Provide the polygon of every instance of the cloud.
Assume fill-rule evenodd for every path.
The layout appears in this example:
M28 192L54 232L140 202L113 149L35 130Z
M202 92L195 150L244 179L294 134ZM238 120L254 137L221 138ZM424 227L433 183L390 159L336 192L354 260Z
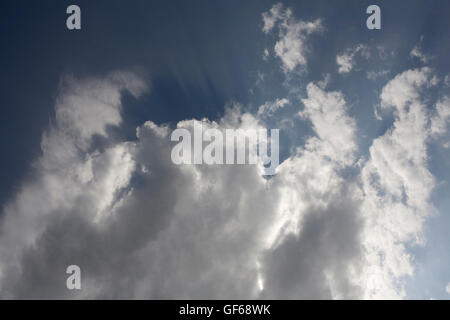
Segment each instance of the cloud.
M290 8L284 9L283 5L279 3L272 7L269 11L262 14L264 23L263 32L268 33L277 27L279 31L279 38L274 47L274 51L277 57L281 59L283 72L287 73L291 72L299 66L306 66L307 62L305 57L308 51L306 43L308 36L312 34L317 33L323 30L322 21L318 19L309 22L301 21L297 21L293 16Z
M393 113L394 120L387 130L372 140L366 157L358 140L362 133L343 92L327 90L328 75L325 80L289 88L303 95L267 101L253 115L237 103L226 106L224 115L217 119L186 119L171 125L147 121L136 128L136 139L126 141L118 139L111 129L121 131L123 94L128 91L136 100L149 89L147 85L138 75L127 72L114 72L104 77L82 79L66 76L61 82L55 105L55 118L41 138L42 154L33 165L33 173L4 207L0 216L0 298L24 298L199 299L400 298L405 297L404 278L414 276L414 258L408 247L424 243L423 226L434 210L430 198L437 180L428 169L428 144L446 132L450 116L448 97L443 97L433 107L427 98L427 90L439 84L431 68L405 70L386 83L380 93L380 108ZM176 127L191 131L199 120L205 128L226 129L260 129L264 120L288 104L299 107L279 122L295 119L310 127L310 134L294 142L291 153L278 167L277 174L269 179L262 176L260 167L248 165L176 165L172 163L170 133ZM285 75L307 65L307 42L309 35L323 30L321 20L306 22L296 20L289 8L277 4L263 14L263 33L278 31L274 52L281 61ZM364 45L357 45L337 57L340 74L354 70L357 54L368 59L370 53ZM82 291L69 291L66 287L66 266L78 264L82 271ZM375 78L388 74L380 72L370 74ZM289 130L298 131L300 127L292 126Z
M450 122L450 98L447 96L437 102L436 107L436 114L431 120L431 133L435 138L445 133Z
M345 53L341 55L339 55L336 57L336 61L339 67L338 72L341 73L346 73L350 72L353 67L353 57L351 54Z
M387 76L390 72L389 70L381 70L379 71L368 71L366 74L367 79L371 80L375 80L381 77L383 77Z
M411 50L410 55L412 57L418 58L421 62L425 64L429 62L431 58L431 57L423 53L422 48L423 38L424 40L423 35L420 39L420 42Z
M115 73L99 79L76 79L68 76L62 83L55 107L55 121L42 137L42 155L34 165L34 173L4 208L0 223L0 297L5 298L174 298L182 299L215 298L401 298L405 296L402 279L414 273L413 258L406 245L423 244L423 225L433 210L430 197L436 181L427 168L427 146L434 131L422 92L435 85L431 68L406 70L388 82L380 92L381 107L394 111L395 121L385 133L373 140L368 159L359 158L358 128L340 91L327 91L323 85L312 82L306 86L306 96L300 100L304 107L297 115L311 125L313 134L280 165L275 176L265 180L257 166L176 165L171 162L170 127L149 121L138 127L136 141L118 141L107 127L121 125L121 94L128 90L137 98L147 87L139 77L129 73ZM214 121L203 119L201 123L208 128L261 129L260 114L253 115L235 105L228 107L223 117ZM78 264L82 271L82 291L70 291L65 288L66 266ZM187 119L175 125L192 131L196 120ZM446 100L436 106L436 116L445 111ZM275 100L275 109L287 101ZM100 146L96 142L96 135L105 140Z
M366 298L402 298L405 294L401 280L405 276L412 276L414 271L411 255L406 248L406 244L423 244L423 226L425 221L434 210L430 200L430 196L436 182L427 166L427 143L429 135L427 106L421 98L420 92L433 85L432 72L428 67L406 71L398 75L384 86L380 95L382 108L393 108L395 117L392 127L385 134L374 140L370 149L370 158L363 166L361 176L365 196L361 211L366 217L366 228L363 233L363 243L367 261L372 275L370 281L376 285L366 292Z
M419 47L415 46L410 53L411 58L412 57L416 57L417 58L424 63L427 63L429 61L429 57L424 54L423 53Z
M352 164L356 147L356 128L353 117L348 117L346 103L340 92L326 92L313 83L307 85L307 97L303 101L305 108L300 115L312 123L315 134L307 140L304 147L299 147L294 155L281 164L277 176L272 182L280 187L280 201L277 220L273 224L273 231L269 233L269 239L273 239L261 262L263 272L264 288L261 297L268 298L300 299L305 298L356 298L361 296L363 289L361 284L353 281L354 275L358 273L361 267L361 253L359 243L362 222L359 218L359 208L363 197L355 180L345 179L340 175L340 170ZM341 135L329 134L336 130L343 130ZM336 149L344 145L343 151Z
M450 295L450 281L445 288L446 292Z
M284 19L289 18L291 14L291 10L289 9L285 11L283 6L281 3L277 3L267 12L262 13L263 20L264 24L263 29L262 29L264 33L268 33L269 32L274 28L276 23L281 20Z
M394 106L399 111L404 111L405 106L411 102L419 100L420 96L419 90L425 85L431 86L432 85L430 77L431 69L426 67L419 69L408 70L398 75L392 80L387 83L382 90L381 97L382 106L386 108Z
M450 74L447 74L444 79L444 82L445 86L450 87Z
M271 102L267 102L260 106L258 109L257 115L264 117L267 117L273 115L277 110L282 108L287 104L290 102L285 98L281 98L283 99L276 99L275 101Z
M370 53L368 48L364 45L360 44L352 48L348 49L344 52L336 57L336 62L339 66L338 70L339 74L348 73L354 68L355 64L354 58L355 59L355 54L359 54L367 59L370 57Z
M3 208L0 237L2 241L0 248L1 263L0 270L3 277L1 292L2 296L19 295L23 286L24 294L40 294L40 287L26 287L34 281L29 278L44 270L33 270L34 265L41 267L48 266L51 273L59 265L58 260L65 259L65 254L45 262L30 260L35 256L41 260L39 244L43 242L52 246L58 246L58 240L63 247L64 241L57 236L55 241L51 238L46 238L50 228L66 219L77 222L77 227L87 219L92 221L93 225L87 225L85 230L80 230L80 235L75 235L70 246L77 246L78 239L98 222L106 212L111 212L120 199L117 195L128 183L135 165L129 155L132 145L128 143L118 143L101 153L97 151L88 151L93 143L93 137L97 135L107 137L107 126L121 124L120 110L121 106L120 93L126 90L136 97L146 90L145 82L131 73L115 72L102 79L86 79L80 81L72 77L65 77L62 81L55 108L55 121L42 137L42 156L34 164L35 173L32 179L24 183L16 198ZM13 294L8 292L8 286L15 281L14 285L20 285ZM25 265L21 265L20 259L25 251L29 253L23 256ZM47 274L47 278L50 282L55 278ZM61 247L54 250L60 251L66 248ZM43 253L51 255L51 250ZM46 292L44 287L42 294L44 297ZM71 228L65 228L70 234ZM62 238L70 236L61 234ZM22 276L25 281L19 281ZM64 231L58 229L59 234ZM58 275L58 270L53 276Z
M176 166L170 160L170 127L149 122L137 128L137 141L116 141L105 127L120 125L121 92L129 90L139 96L145 87L138 77L128 74L118 80L114 75L101 79L71 79L62 83L57 101L55 122L43 136L42 155L36 163L33 178L25 182L16 196L5 206L1 221L0 242L1 298L245 298L272 297L356 297L359 290L347 271L347 265L358 256L358 232L360 225L356 215L361 196L353 182L345 181L337 172L337 168L348 162L344 160L352 150L347 149L336 158L325 150L340 144L342 140L326 133L326 127L335 123L349 127L343 137L352 140L354 125L345 114L345 103L339 93L327 93L310 84L308 108L302 116L311 121L318 135L311 138L307 145L281 165L280 174L266 181L255 166ZM216 122L203 119L203 125L213 128L260 128L257 117L233 106ZM66 267L72 264L80 265L82 272L82 291L70 291L65 288ZM177 126L192 130L195 119L178 122ZM285 268L291 268L296 282L286 283ZM102 135L107 142L101 147L95 145L94 135ZM277 265L278 257L286 254L286 264ZM99 110L108 110L107 116L97 117ZM317 270L322 270L326 276L317 278ZM92 117L92 122L77 121ZM327 117L325 110L335 116ZM299 240L301 251L296 250Z
M307 84L307 90L308 98L301 100L305 106L304 110L300 112L300 116L309 119L312 123L314 129L320 139L320 153L324 156L330 158L343 165L350 165L354 160L354 153L357 147L355 135L356 131L356 124L354 119L348 116L346 103L341 92L326 92L314 83ZM310 140L310 144L316 144L316 140Z
M3 210L0 237L1 298L144 298L247 297L256 295L257 256L265 242L265 231L270 225L277 195L267 189L267 182L254 167L240 166L203 167L199 166L174 166L170 160L171 147L168 128L148 122L137 129L137 142L118 142L109 136L105 126L120 124L120 93L127 88L137 94L142 89L141 82L131 74L117 82L113 75L104 79L70 80L62 85L57 101L55 123L43 137L42 156L35 166L35 177L24 184L20 192ZM206 122L210 127L218 126L250 128L255 126L255 118L233 109L226 114L220 123ZM71 263L82 267L82 291L72 292L65 288L65 269ZM92 137L100 133L108 142L103 150L95 148ZM108 110L109 117L96 117L99 110ZM178 126L191 127L193 121L182 121ZM91 117L97 123L80 121ZM62 111L65 117L57 116Z
M264 51L263 56L263 60L267 61L270 55L269 50L266 48Z

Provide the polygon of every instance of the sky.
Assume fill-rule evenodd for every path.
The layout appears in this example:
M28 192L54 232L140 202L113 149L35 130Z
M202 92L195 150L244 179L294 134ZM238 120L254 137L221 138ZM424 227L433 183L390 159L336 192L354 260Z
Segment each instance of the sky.
M444 0L420 1L268 1L264 0L126 1L41 1L5 0L0 3L1 44L0 59L0 148L0 299L448 299L450 295L450 243L447 231L450 227L450 65L448 61L450 4ZM264 176L256 165L175 165L171 160L171 134L177 127L191 131L200 120L207 129L279 129L280 163L275 176ZM73 3L81 8L81 30L68 30L66 8ZM81 268L81 290L68 290L66 267L74 264ZM375 4L381 8L381 30L366 27L367 6Z

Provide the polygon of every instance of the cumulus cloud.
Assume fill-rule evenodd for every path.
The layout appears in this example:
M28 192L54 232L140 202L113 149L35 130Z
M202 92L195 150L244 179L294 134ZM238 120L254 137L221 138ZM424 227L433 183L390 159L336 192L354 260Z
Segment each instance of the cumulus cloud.
M146 91L146 85L141 79L130 73L116 72L101 80L95 79L86 79L80 82L72 77L64 78L61 85L61 93L58 97L55 108L55 121L42 137L42 156L34 165L35 174L33 179L24 184L16 198L3 208L0 237L2 242L0 247L2 284L1 292L4 297L10 297L8 286L12 283L21 286L11 295L20 294L20 290L31 290L29 294L39 294L39 286L27 287L34 282L30 277L44 270L33 270L34 263L41 267L49 267L48 273L54 271L59 265L58 260L64 260L64 254L48 261L41 261L44 257L40 255L39 242L47 242L49 246L57 246L58 237L51 239L45 238L51 228L67 219L76 221L78 225L86 219L93 221L93 227L106 213L111 211L120 200L117 196L127 185L135 166L129 151L132 145L128 143L118 143L103 152L89 151L93 143L92 138L97 135L107 137L107 126L120 124L121 91L127 90L136 97ZM71 246L78 246L77 240L89 231L80 230L80 235L73 234ZM38 260L23 264L18 260L25 251L29 252L23 259L31 259L34 255ZM56 249L60 251L65 250L61 241L62 247ZM61 225L69 233L71 229ZM48 274L48 280L56 279ZM64 232L59 227L55 232ZM43 281L37 277L35 281ZM32 280L27 285L27 279ZM50 251L43 254L52 254Z
M430 199L436 180L428 169L428 143L447 131L449 98L443 98L433 107L425 97L426 90L438 84L431 68L405 70L386 83L380 94L380 108L393 111L393 124L372 142L367 156L362 158L358 139L360 131L343 92L326 90L327 80L307 83L305 95L297 99L278 99L265 103L253 115L237 104L227 107L224 115L217 119L187 119L172 125L148 121L136 128L136 140L121 141L110 131L122 124L122 94L127 91L137 99L147 90L147 85L138 75L126 72L115 72L101 78L79 79L66 76L61 83L55 106L55 120L42 136L42 155L34 164L32 175L3 209L0 218L0 298L120 298L165 299L332 298L403 298L405 294L403 279L414 274L413 257L407 246L423 244L423 225L434 209ZM291 154L278 167L277 174L269 179L263 176L257 165L175 165L171 160L170 132L177 127L191 131L200 120L204 128L225 129L261 129L263 120L289 103L300 107L290 117L300 119L311 128L311 135L296 143ZM278 3L263 15L263 32L279 31L275 51L286 74L306 64L306 37L322 28L320 20L309 22L296 21L290 10ZM66 266L78 264L82 271L82 290L69 291L66 287ZM348 72L354 67L353 56L357 53L365 54L363 47L357 46L341 64L342 72Z
M338 72L341 73L348 73L353 67L353 56L349 54L345 53L341 55L339 55L336 57L336 61L339 67Z
M311 120L314 129L320 139L320 146L317 146L323 156L330 158L343 165L350 165L354 160L353 154L356 148L356 140L355 136L356 128L356 124L354 119L348 116L346 103L341 92L326 92L314 83L310 83L307 87L308 98L301 100L306 108L299 114L303 117ZM310 140L309 143L316 144L317 140Z
M279 3L272 7L269 11L262 14L264 23L263 32L268 33L277 27L279 32L278 36L279 38L274 47L274 51L277 57L281 59L283 69L285 73L293 72L299 65L304 67L307 63L306 56L308 50L306 42L308 37L312 34L320 32L323 28L321 20L319 19L307 22L303 21L297 21L293 15L290 8L285 9L283 5Z
M354 120L347 113L346 102L340 92L326 92L313 83L307 85L307 97L303 101L305 108L300 115L312 123L315 135L307 140L304 147L299 147L294 155L281 164L277 177L272 182L281 189L278 218L273 225L273 232L269 233L271 241L271 245L263 257L262 268L265 287L261 297L268 298L356 298L361 296L364 286L354 281L354 275L359 273L361 266L359 240L362 223L358 216L362 195L355 180L344 179L339 172L353 163L356 150L356 128ZM330 134L333 130L335 134L341 129L342 135ZM344 145L343 151L338 149Z
M427 142L429 135L427 107L421 96L421 92L433 84L431 70L426 68L405 71L387 83L380 94L382 108L394 108L395 120L391 129L373 141L370 151L370 158L362 168L361 177L365 196L362 213L366 216L366 228L363 234L363 243L370 272L370 281L373 285L365 295L369 298L402 298L405 294L401 280L405 276L412 276L414 271L411 255L406 248L406 244L423 244L423 226L426 219L433 211L430 196L436 181L427 167Z
M445 288L446 292L450 295L450 281Z
M102 79L65 79L57 99L55 121L42 137L42 155L36 163L33 176L3 209L0 233L0 295L4 298L360 298L400 298L405 295L401 278L413 275L412 257L406 248L406 244L421 244L424 223L433 209L429 199L436 181L427 168L427 142L434 131L420 92L433 85L431 69L423 68L403 72L387 83L380 94L382 108L394 109L395 120L391 128L374 140L367 160L359 159L357 122L350 114L344 95L338 91L326 91L325 87L312 82L307 85L300 117L310 124L314 134L278 167L277 175L266 180L255 165L174 165L171 160L170 127L149 121L138 127L136 141L116 141L107 128L121 124L121 93L127 90L137 97L145 91L146 86L139 77L128 73L114 73ZM216 121L203 119L202 124L208 128L261 129L260 114L253 115L236 106L228 108L224 116ZM65 288L66 266L78 264L82 271L82 291L70 291ZM197 120L183 120L176 127L192 130ZM106 142L100 146L96 145L94 136L102 136Z
M292 298L305 296L330 297L356 297L345 266L358 252L357 240L359 224L355 216L360 199L354 185L342 179L335 170L352 151L348 149L336 159L327 149L340 144L342 139L354 140L354 124L343 114L345 101L337 94L326 94L311 84L309 107L303 116L312 122L318 135L296 154L280 166L280 174L268 180L253 166L228 166L174 165L170 160L169 127L148 122L137 128L137 141L113 141L105 127L120 124L121 92L129 90L138 96L146 88L136 76L129 74L118 79L114 75L101 79L78 80L71 78L62 85L57 101L55 122L43 137L42 154L35 167L35 175L5 207L1 223L1 296L5 298L221 298L280 297L286 285L283 296ZM257 117L232 107L218 122L203 119L203 125L212 128L260 128ZM65 268L71 264L79 265L83 273L82 290L73 292L65 288ZM327 134L325 127L335 122L349 127L344 137L336 138ZM108 142L104 148L96 148L92 138L101 134ZM295 286L286 283L284 268L292 268ZM278 256L286 254L293 259L282 266L277 265ZM191 130L196 120L184 120L176 125ZM327 276L312 280L317 268L321 269ZM96 117L100 110L108 110L108 116ZM91 116L97 123L77 121ZM330 118L322 114L326 109L335 116ZM302 249L298 252L296 244L300 241ZM303 262L306 257L311 263L306 266ZM302 283L314 291L304 290ZM312 229L315 238L308 238Z

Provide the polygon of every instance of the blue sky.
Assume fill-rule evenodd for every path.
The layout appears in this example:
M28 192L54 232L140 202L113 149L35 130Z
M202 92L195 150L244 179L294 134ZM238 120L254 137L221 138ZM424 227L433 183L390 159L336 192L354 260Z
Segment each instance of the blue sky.
M4 247L0 254L18 254L20 269L4 265L3 296L19 297L37 292L35 279L51 279L43 293L48 297L72 298L51 275L32 270L48 265L41 260L56 244L48 240L62 237L55 218L75 222L65 231L75 237L61 240L69 248L79 231L98 240L104 261L92 258L93 253L81 245L69 249L59 248L66 258L55 262L54 271L73 256L92 269L92 283L104 285L105 291L86 290L81 297L169 298L226 297L321 298L393 298L449 299L445 287L450 282L448 229L450 225L449 208L450 150L448 129L438 134L412 131L411 141L420 141L412 145L391 133L413 114L409 105L404 110L400 102L423 104L417 114L426 114L426 130L432 130L434 117L448 124L448 118L436 108L440 100L447 109L445 97L450 96L449 32L450 3L446 1L280 1L279 18L269 11L279 3L272 1L77 1L82 13L82 30L70 31L65 27L66 9L71 1L18 1L2 1L0 8L2 31L0 144L2 148L0 190L3 225L17 227L21 245ZM240 203L233 192L223 192L220 186L233 186L249 199L260 199L264 185L252 174L197 168L205 179L197 183L164 162L166 146L145 123L150 120L157 128L174 128L180 121L205 118L222 126L238 126L226 119L239 107L238 118L246 114L266 128L280 128L280 155L282 163L279 176L271 180L273 191L266 209L250 206L228 208L228 203ZM193 222L186 229L176 227L190 211L197 213L188 221L201 221L228 239L212 241L224 257L233 257L229 236L256 244L234 254L246 264L255 261L266 288L258 293L229 285L217 289L212 282L233 280L236 272L251 286L256 280L249 276L255 269L224 264L226 272L217 267L220 256L195 251L212 237L199 231L199 239L186 240L186 251L204 262L205 285L201 287L186 284L183 279L202 276L173 261L181 261L195 270L196 263L180 254L176 236L200 227ZM78 110L72 96L85 103L96 103L92 96L100 96L120 110L120 121L99 117L98 130L81 145L76 142L73 147L85 158L60 160L56 147L69 143L57 110ZM119 265L112 263L124 252L111 249L101 242L105 235L114 239L141 232L146 236L126 244L136 256L123 258L145 266L148 260L159 261L147 274L139 269L144 283L160 288L149 292L137 286L134 278L116 288L99 275L98 270L115 277ZM84 168L91 158L112 166L114 152L123 152L123 164L113 168L120 175L111 181L127 181L107 192L99 185L108 180L101 170L88 183L93 198L78 193L78 185L72 184L68 168ZM108 214L136 212L136 220L153 226L142 230L129 221L103 222L109 232L95 233L97 218L84 220L83 210L96 216L106 193L113 192ZM267 224L277 225L272 216L281 207L291 214L276 233L264 224L254 230L244 224L230 235L220 217L227 212L251 222L259 209ZM298 42L304 62L295 60L293 69L286 70L286 55L277 54L276 47L295 25L318 20L309 33L302 29L286 42L288 47ZM320 179L302 172L301 167L329 170L334 180L321 196L298 189ZM33 198L32 187L41 185L50 206L41 208L43 222L35 221L27 199ZM373 281L370 272L380 276L379 294L362 293L366 285L349 283L351 264L364 281ZM212 195L197 193L198 202L189 202L190 193L175 186L206 185L216 180L218 188ZM384 173L376 155L397 151L396 142L411 159L392 158L390 173ZM366 8L373 3L381 6L381 30L366 29ZM314 246L316 227L323 243L333 242L328 234L353 232L354 237L336 240L343 246ZM270 115L258 117L258 108L281 98L290 101ZM336 103L337 118L319 117L315 104ZM394 162L414 165L409 169L435 181L419 183ZM274 263L279 255L290 256L302 247L299 259L287 258L285 266ZM161 172L160 182L151 179L143 168L150 165ZM376 185L363 177L364 168L386 182ZM373 267L376 255L398 257L401 262L381 262ZM389 244L372 243L382 230L388 230ZM401 207L405 214L391 223L387 216ZM350 231L335 221L333 212L341 212ZM338 57L348 57L349 71L341 72ZM49 179L72 192L51 191ZM347 143L332 154L319 148L340 146L341 138ZM29 231L18 222L23 220L41 226ZM296 285L289 286L280 274L288 271ZM263 13L276 22L267 32ZM412 217L407 229L395 223L406 217ZM317 205L335 197L347 200L327 203L326 210ZM323 147L307 149L317 135ZM413 197L422 191L430 196L421 202ZM16 241L3 230L4 244ZM16 280L27 275L30 282L19 286ZM275 233L282 242L265 243ZM298 181L290 181L289 171L298 173ZM387 181L396 172L403 181ZM361 221L377 221L372 230ZM421 95L408 99L409 88ZM348 124L352 134L340 136ZM89 198L89 209L78 202ZM317 156L317 168L307 161ZM369 151L379 137L379 148ZM319 275L308 269L319 265ZM368 215L376 202L378 211ZM125 162L127 151L133 162ZM372 190L376 199L367 199ZM331 258L333 249L340 258ZM146 192L153 202L145 202ZM246 232L256 236L247 240ZM138 127L143 138L136 137ZM427 149L420 153L423 141ZM311 267L302 260L311 259ZM42 139L45 131L50 140ZM338 104L341 96L345 106Z

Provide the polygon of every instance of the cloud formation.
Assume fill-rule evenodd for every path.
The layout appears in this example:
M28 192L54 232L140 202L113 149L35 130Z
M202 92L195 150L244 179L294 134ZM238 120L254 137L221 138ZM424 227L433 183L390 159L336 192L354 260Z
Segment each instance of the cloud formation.
M148 121L136 128L136 139L125 141L118 139L111 129L121 130L123 93L127 92L137 99L148 90L148 84L137 75L127 72L115 72L103 77L83 79L64 77L56 100L54 121L43 135L41 144L42 154L33 167L33 174L3 209L0 218L0 298L9 298L245 299L252 298L298 299L303 298L405 298L404 279L414 275L413 255L407 247L424 244L423 226L434 210L430 197L437 180L428 169L428 144L445 133L450 119L449 98L443 95L434 105L427 97L427 91L436 89L439 81L430 67L402 71L386 82L379 95L381 110L393 114L393 121L386 130L371 140L367 156L360 146L360 127L343 91L326 89L328 81L304 83L304 95L267 101L254 115L238 104L227 107L224 115L217 119L186 119L172 125ZM287 117L302 121L312 129L310 135L295 143L292 153L278 167L277 174L269 179L261 175L258 166L240 165L174 165L170 156L173 145L169 135L175 127L191 130L199 120L206 128L225 129L261 129L266 118L289 103L298 109ZM264 33L279 29L275 52L282 62L281 69L287 74L307 63L305 42L308 35L321 30L320 20L309 22L296 21L290 9L277 4L263 15ZM82 271L82 291L69 291L66 287L66 266L78 264ZM349 72L353 66L352 60L344 59L339 72Z
M362 211L367 218L367 223L363 241L367 259L373 274L371 279L377 286L367 294L369 298L402 298L405 294L400 278L413 275L412 257L406 248L406 244L423 244L423 226L426 219L434 210L429 200L436 181L428 169L427 142L429 135L427 107L420 93L433 85L432 70L426 68L409 70L398 75L384 86L380 95L382 108L393 108L395 119L391 129L373 141L370 151L370 158L365 164L361 173L365 199Z
M309 295L300 283L323 288L311 291L311 297L354 296L342 267L358 251L348 243L356 243L358 224L353 216L359 200L355 198L354 186L338 176L334 169L345 162L340 158L352 150L344 149L336 160L328 150L344 139L353 139L354 125L344 114L344 102L338 93L327 94L310 84L310 110L302 115L312 122L319 135L311 139L307 146L280 166L280 174L269 181L262 177L255 166L176 166L170 160L169 127L147 122L137 130L137 141L113 141L105 127L120 124L120 92L129 90L138 96L145 87L138 77L128 74L117 80L115 74L104 79L68 80L63 84L57 101L55 122L43 137L42 156L37 163L35 177L26 183L13 201L5 206L1 232L1 297L8 298L221 298L277 297L285 283L283 268L292 268L306 257L314 263L297 272L298 283L283 295L292 298ZM259 128L258 118L235 107L230 109L218 122L203 120L204 125L216 128ZM72 292L65 288L65 268L71 264L79 264L84 276L82 282L83 290ZM324 128L337 120L349 128L343 136L335 138L324 132ZM94 148L94 135L102 135L108 142L104 148ZM299 231L314 228L315 239L302 240ZM293 260L282 266L275 265L279 254L288 254ZM320 268L329 275L312 282L311 277ZM185 120L176 125L192 130L194 120ZM84 117L97 119L97 126L76 120ZM324 107L337 116L330 118L323 115ZM94 118L100 110L108 110L108 116ZM299 241L304 245L301 252L291 245ZM322 254L317 255L316 241L322 242ZM347 235L339 242L333 235ZM350 233L341 230L348 227L355 228ZM332 282L335 287L332 294L328 284ZM331 214L335 223L328 222ZM344 254L335 256L340 250Z
M312 34L320 32L323 30L321 19L317 19L313 21L297 21L293 15L291 8L285 8L280 2L272 7L269 11L262 14L263 20L264 21L263 32L268 33L277 28L279 32L278 35L278 39L274 47L274 51L277 57L281 59L283 71L287 73L294 71L298 67L305 67L307 62L306 57L308 50L306 40Z
M289 104L289 100L285 98L281 98L283 99L277 99L274 101L269 101L265 103L259 107L257 112L258 116L265 117L271 116L272 115L278 110L282 108L287 104Z
M358 44L360 45L357 45L353 48L348 49L344 52L336 57L336 62L338 65L338 72L341 74L348 73L353 69L355 65L355 61L354 60L356 55L359 54L365 58L367 59L370 57L370 53L368 47L362 44Z
M421 62L425 64L429 62L431 58L431 57L425 54L422 49L422 45L424 38L422 35L419 43L415 45L413 49L411 50L410 55L412 57L418 58Z
M369 160L356 163L358 148L356 121L349 114L344 96L339 92L329 92L314 83L309 83L300 116L311 123L314 135L280 166L276 176L267 181L254 166L176 166L170 160L169 127L148 122L137 128L137 141L114 141L106 127L120 125L121 93L126 89L138 97L147 87L137 76L127 73L115 73L103 79L78 80L68 77L63 83L57 100L55 122L44 135L42 141L42 156L36 164L34 176L5 208L1 223L1 296L8 298L343 298L403 297L404 293L400 278L413 273L412 259L404 244L421 242L423 224L432 209L429 198L435 182L427 167L426 143L433 131L419 92L433 85L431 69L424 68L405 71L386 84L380 95L383 108L394 108L396 119L391 129L372 143ZM259 118L234 106L217 122L204 119L203 124L212 128L260 128ZM77 263L83 270L83 290L75 293L65 289L65 267ZM95 148L94 138L98 134L108 141L103 148ZM195 120L185 120L176 125L191 130ZM360 175L342 175L346 168L356 170L361 167ZM440 103L437 113L444 109Z

